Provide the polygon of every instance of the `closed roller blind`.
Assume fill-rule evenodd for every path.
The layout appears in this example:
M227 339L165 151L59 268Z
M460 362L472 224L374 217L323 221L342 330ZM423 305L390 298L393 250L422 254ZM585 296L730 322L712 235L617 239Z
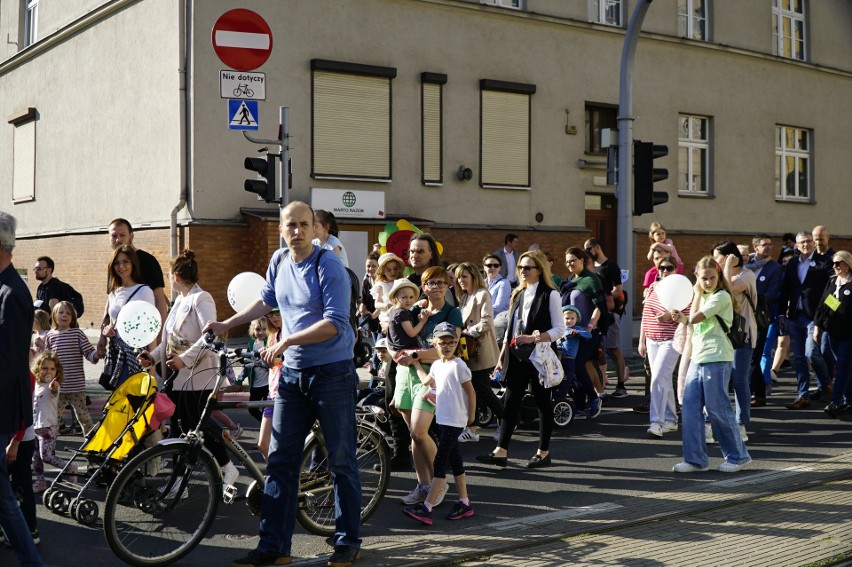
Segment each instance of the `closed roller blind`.
M390 179L390 78L374 77L314 70L313 77L314 98L313 105L313 175L318 176L336 176Z
M422 83L423 91L422 95L423 101L422 118L423 146L422 150L423 182L442 182L442 124L441 107L442 85L433 83Z
M512 93L484 90L480 93L482 97L482 185L499 185L528 187L530 183L529 160L530 128L529 94Z
M31 120L15 127L13 137L13 202L34 200L35 158L35 121Z

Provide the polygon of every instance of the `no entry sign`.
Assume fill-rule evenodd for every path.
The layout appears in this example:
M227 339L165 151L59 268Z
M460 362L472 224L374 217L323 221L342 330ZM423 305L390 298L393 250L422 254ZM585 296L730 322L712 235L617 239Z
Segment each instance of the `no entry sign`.
M230 68L242 71L248 71L256 69L265 63L272 51L273 41L271 30L266 21L259 15L251 10L243 9L235 9L222 14L215 23L212 30L212 43L214 50L221 61Z

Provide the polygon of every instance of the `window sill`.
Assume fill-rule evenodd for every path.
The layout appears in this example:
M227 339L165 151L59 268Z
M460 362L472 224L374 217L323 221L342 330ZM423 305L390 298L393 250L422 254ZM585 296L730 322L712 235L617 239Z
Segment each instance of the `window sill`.
M801 204L812 205L816 204L815 201L808 198L780 198L776 196L775 199L775 203L782 203Z
M524 186L502 185L488 184L484 184L479 186L484 189L494 189L517 190L530 191L532 186Z
M677 193L678 197L690 198L703 199L715 199L715 195L709 192L702 193L696 192L692 192L678 191Z
M366 177L335 176L323 175L311 175L311 178L319 180L326 180L349 181L365 182L386 183L392 183L393 180L388 178Z

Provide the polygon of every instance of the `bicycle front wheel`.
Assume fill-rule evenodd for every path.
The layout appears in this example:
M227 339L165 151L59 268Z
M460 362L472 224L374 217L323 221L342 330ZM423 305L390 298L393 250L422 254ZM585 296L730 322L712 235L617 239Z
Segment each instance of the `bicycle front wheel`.
M297 519L302 526L312 533L323 536L329 536L335 534L335 504L332 475L327 460L327 448L315 438L304 450L301 470L299 504ZM356 454L361 484L362 499L361 508L361 522L365 521L374 513L387 489L390 474L389 451L380 431L363 424L359 424L357 430Z
M222 494L222 481L218 467L211 455L199 444L184 442L157 445L144 451L128 462L121 470L110 487L105 504L104 521L105 537L111 549L122 561L137 567L150 567L167 565L185 556L202 540L215 517L215 513Z

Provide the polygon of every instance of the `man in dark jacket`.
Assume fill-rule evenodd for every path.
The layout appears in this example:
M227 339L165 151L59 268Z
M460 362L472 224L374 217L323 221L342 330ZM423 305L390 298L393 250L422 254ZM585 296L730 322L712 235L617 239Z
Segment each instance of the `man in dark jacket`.
M790 259L785 269L781 292L778 321L780 326L785 326L790 337L797 379L797 397L792 403L787 405L788 409L804 409L810 407L808 362L810 362L820 386L815 398L826 396L830 399L831 383L825 362L819 346L813 339L814 317L830 274L832 270L830 259L816 253L812 232L802 231L795 236L798 255Z
M777 341L778 331L778 306L784 274L784 268L772 258L773 244L771 236L764 234L753 237L752 244L754 251L745 267L754 272L757 278L756 285L758 297L758 302L763 301L769 320L769 325L764 331L759 330L755 348L753 352L750 375L751 379L751 390L753 395L752 406L759 407L766 405L767 385L771 385L771 368L773 360L773 351Z
M13 548L22 566L41 566L42 564L26 522L11 487L6 450L14 434L21 429L32 425L32 403L29 374L29 346L34 316L32 298L28 288L12 264L12 252L15 245L16 219L7 213L0 211L0 525Z

